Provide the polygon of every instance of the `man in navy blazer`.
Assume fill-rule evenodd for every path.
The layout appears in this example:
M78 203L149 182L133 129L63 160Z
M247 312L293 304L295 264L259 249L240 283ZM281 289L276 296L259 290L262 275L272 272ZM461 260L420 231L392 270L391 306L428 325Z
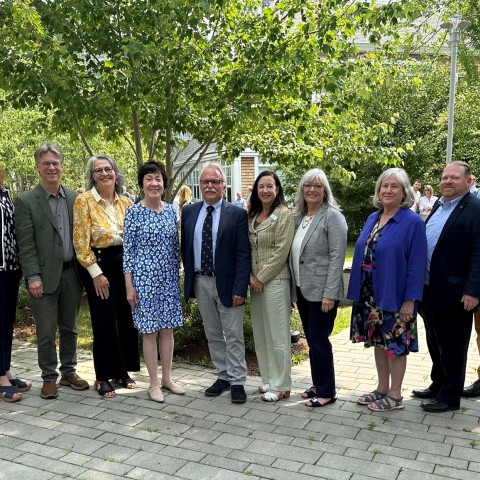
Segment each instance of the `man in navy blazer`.
M432 402L422 402L422 408L429 412L442 412L459 409L464 382L468 349L472 328L473 313L478 306L480 295L480 201L469 192L471 179L469 166L464 162L455 161L445 167L440 184L442 196L435 204L426 222L428 253L426 281L422 302L419 307L419 312L425 323L428 349L433 363L431 373L431 384L426 390L414 390L413 395L418 398L435 398Z
M247 212L243 209L230 204L223 199L226 186L225 174L219 164L209 163L200 172L200 186L203 202L185 206L182 212L181 231L181 250L184 267L184 290L185 300L195 297L203 320L211 358L217 372L217 381L204 392L208 396L216 396L231 388L232 403L243 403L247 400L244 388L247 372L243 331L243 316L251 265ZM213 270L202 268L202 243L206 243L203 234L205 219L211 215L212 235L209 247L213 254Z

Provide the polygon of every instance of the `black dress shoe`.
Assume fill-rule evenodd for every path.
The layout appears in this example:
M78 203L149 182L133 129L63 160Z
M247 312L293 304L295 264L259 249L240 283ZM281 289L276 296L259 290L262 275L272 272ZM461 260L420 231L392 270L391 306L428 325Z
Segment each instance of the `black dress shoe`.
M480 395L480 379L476 381L471 385L463 389L463 396L467 397L468 398L475 397L479 397Z
M229 389L230 389L230 383L227 381L221 379L217 379L212 386L211 386L205 390L205 395L208 396L218 396L223 392Z
M412 396L416 398L424 399L428 399L435 398L439 391L435 389L431 386L425 389L417 389L412 391Z
M454 406L446 404L442 402L436 401L435 400L430 403L428 403L422 402L421 407L424 410L428 412L435 413L439 413L457 410L461 409L460 408L460 406Z
M243 385L232 385L231 388L231 399L232 403L245 403L247 399L246 393Z

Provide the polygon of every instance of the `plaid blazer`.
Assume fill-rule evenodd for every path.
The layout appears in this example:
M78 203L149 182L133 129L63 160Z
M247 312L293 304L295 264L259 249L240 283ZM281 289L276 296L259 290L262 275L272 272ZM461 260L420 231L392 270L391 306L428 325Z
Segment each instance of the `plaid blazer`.
M287 207L280 205L274 211L269 218L259 224L255 230L254 226L257 216L249 220L249 234L252 256L252 274L260 281L264 284L274 279L286 279L290 278L290 272L288 266L288 257L294 234L294 222L292 214Z

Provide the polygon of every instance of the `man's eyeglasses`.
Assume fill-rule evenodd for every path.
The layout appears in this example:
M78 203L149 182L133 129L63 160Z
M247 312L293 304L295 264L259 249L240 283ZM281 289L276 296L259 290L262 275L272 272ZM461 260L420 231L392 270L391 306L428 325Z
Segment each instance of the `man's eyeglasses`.
M96 168L92 171L96 174L102 174L104 171L107 175L108 174L112 173L113 169L112 167L106 167L102 168L98 167L100 168Z
M41 162L40 165L45 168L53 167L55 168L59 168L62 164L62 163L57 161L55 162Z
M199 181L202 186L208 186L208 184L212 184L214 186L218 186L222 184L223 182L222 180L216 179L211 180L213 179L207 180L208 179L203 179Z
M309 190L313 188L317 191L320 191L323 187L323 185L317 184L313 184L307 183L302 187L306 190Z

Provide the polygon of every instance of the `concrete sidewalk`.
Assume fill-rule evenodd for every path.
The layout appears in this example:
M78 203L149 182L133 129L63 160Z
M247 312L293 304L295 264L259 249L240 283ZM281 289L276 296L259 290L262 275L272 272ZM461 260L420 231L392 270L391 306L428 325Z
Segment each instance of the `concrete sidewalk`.
M374 413L356 403L357 395L374 389L375 379L372 351L350 343L347 330L333 337L338 391L338 402L325 408L307 409L298 394L310 386L309 367L306 363L293 369L293 390L291 398L271 405L261 402L256 391L260 378L249 377L247 383L248 402L243 405L231 405L229 393L217 398L206 397L202 391L215 379L212 372L199 367L180 365L174 371L174 379L187 388L186 396L167 394L165 404L156 404L147 398L147 379L145 370L135 377L140 388L133 390L119 390L116 399L103 399L93 390L78 392L60 386L58 399L49 401L39 398L41 381L37 365L35 348L25 343L15 343L14 364L18 376L34 380L34 386L21 402L11 404L0 401L0 479L56 479L71 478L103 480L124 478L131 479L240 479L309 480L316 478L343 480L383 479L387 480L480 479L480 401L462 399L462 410L441 414L425 414L419 407L421 401L408 398L411 388L428 386L430 363L421 327L420 332L421 353L410 355L404 386L406 409L385 414ZM472 337L466 383L476 380L476 366L480 360ZM93 384L93 367L90 355L81 354L78 372Z

